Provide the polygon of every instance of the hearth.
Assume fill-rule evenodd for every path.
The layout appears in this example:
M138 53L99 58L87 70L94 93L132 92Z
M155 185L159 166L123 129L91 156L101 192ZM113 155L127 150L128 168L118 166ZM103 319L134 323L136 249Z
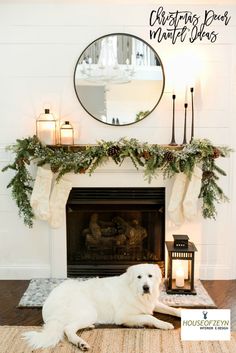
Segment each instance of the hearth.
M72 188L71 192L69 196L66 209L67 235L67 273L68 277L79 276L108 276L122 273L128 266L143 262L152 263L158 263L164 272L164 252L165 230L165 188L109 188L95 188Z

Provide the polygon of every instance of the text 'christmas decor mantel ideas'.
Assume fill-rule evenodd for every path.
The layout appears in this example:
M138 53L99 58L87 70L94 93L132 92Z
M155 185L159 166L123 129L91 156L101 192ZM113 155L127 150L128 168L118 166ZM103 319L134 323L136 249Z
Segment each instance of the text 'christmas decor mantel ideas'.
M207 139L195 140L181 148L174 149L167 146L157 145L140 142L135 139L129 139L123 138L117 141L101 141L96 145L80 146L71 148L55 148L48 146L43 146L36 136L17 140L15 145L9 147L9 150L16 154L14 162L3 168L3 172L9 169L15 170L15 175L7 186L12 188L12 195L16 202L19 209L19 213L24 219L24 223L32 228L34 215L31 205L35 201L32 193L33 187L33 179L29 171L29 166L32 160L39 166L47 165L53 173L57 173L57 181L67 173L83 173L87 172L91 174L100 166L111 158L116 164L120 165L125 158L130 158L136 168L143 167L145 177L150 182L152 177L161 172L166 179L182 173L190 179L195 172L197 166L201 169L202 173L199 198L203 199L202 209L202 213L205 218L215 218L216 214L216 208L215 203L227 200L227 198L222 190L217 184L220 175L227 175L224 171L216 165L215 160L219 157L224 157L228 156L231 149L227 147L216 147Z

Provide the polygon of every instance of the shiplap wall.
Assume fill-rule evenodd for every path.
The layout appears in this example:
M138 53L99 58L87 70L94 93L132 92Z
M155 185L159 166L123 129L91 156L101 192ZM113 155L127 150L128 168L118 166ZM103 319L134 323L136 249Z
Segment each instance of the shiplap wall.
M172 80L167 74L166 88L162 100L152 115L136 125L124 127L109 127L91 118L82 108L76 98L73 88L73 70L78 57L84 48L96 38L107 33L124 32L139 36L150 43L160 55L165 69L170 58L178 51L188 49L188 44L174 45L164 42L160 44L149 40L149 30L148 23L150 10L157 7L149 2L127 3L116 1L110 2L60 1L27 1L0 1L0 167L4 166L11 158L10 152L5 152L5 146L12 143L18 138L33 134L35 130L35 120L46 104L50 104L51 110L63 120L69 120L79 131L76 142L85 143L93 143L99 139L114 139L124 136L133 137L152 143L168 143L170 139L171 117L171 102ZM221 14L227 9L232 17L227 28L220 23L215 26L219 33L219 38L215 44L210 44L205 41L194 45L203 55L203 71L197 82L195 99L196 111L196 136L210 138L215 144L228 144L236 148L235 130L236 96L236 5L196 5L191 0L192 5L179 5L167 5L165 10L188 9L201 14L208 7ZM19 278L42 277L50 275L50 230L46 223L36 222L32 230L27 229L17 215L18 211L6 187L12 173L0 173L0 278ZM207 221L200 219L193 238L199 248L198 264L202 278L236 278L235 254L236 250L235 229L236 200L235 179L235 155L229 159L219 161L229 175L225 178L219 181L232 202L218 206L218 217L216 221ZM177 126L176 137L178 142L182 142L183 118L182 100L177 101ZM191 225L187 224L185 229L191 232ZM97 179L93 176L95 186Z

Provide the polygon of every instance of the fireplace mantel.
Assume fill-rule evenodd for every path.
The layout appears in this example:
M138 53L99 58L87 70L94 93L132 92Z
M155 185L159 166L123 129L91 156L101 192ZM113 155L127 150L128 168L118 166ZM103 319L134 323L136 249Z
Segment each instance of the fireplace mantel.
M162 173L167 178L182 174L190 178L198 166L202 169L201 188L199 197L203 199L202 208L202 213L204 218L215 218L217 214L215 203L227 200L227 196L216 182L219 178L219 175L226 175L223 169L216 165L215 160L219 157L225 157L229 155L231 149L226 146L220 147L215 146L207 139L197 139L188 144L184 145L181 150L171 149L162 145L149 144L145 142L141 142L136 139L121 138L117 141L101 141L96 145L85 146L83 150L76 151L66 150L62 148L54 149L43 145L36 136L19 140L11 148L15 154L15 160L3 168L3 171L10 169L15 171L15 175L8 185L12 188L12 194L19 208L19 213L23 216L25 224L32 228L34 215L30 203L32 177L27 167L31 161L37 161L38 166L48 165L53 173L57 174L57 179L71 172L78 174L93 174L102 164L107 163L111 160L120 167L125 160L131 160L136 169L140 169L144 172L144 177L151 181L158 173ZM24 178L20 177L24 174Z
M53 150L58 150L62 149L66 151L72 151L74 152L83 151L87 149L85 148L96 147L98 146L98 144L82 144L66 145L62 145L59 144L55 145L46 145ZM186 145L179 145L161 144L149 144L149 146L158 146L164 149L171 150L181 151L185 146Z

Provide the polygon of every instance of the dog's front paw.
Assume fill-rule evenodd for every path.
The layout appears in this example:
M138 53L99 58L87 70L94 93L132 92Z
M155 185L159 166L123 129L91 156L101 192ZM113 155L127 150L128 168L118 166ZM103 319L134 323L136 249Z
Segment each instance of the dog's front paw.
M78 348L83 351L87 351L91 348L90 347L86 342L81 339L78 343Z
M181 309L175 309L175 316L182 318L181 317Z
M174 329L174 326L170 323L166 322L162 324L160 328L166 330L170 330Z

